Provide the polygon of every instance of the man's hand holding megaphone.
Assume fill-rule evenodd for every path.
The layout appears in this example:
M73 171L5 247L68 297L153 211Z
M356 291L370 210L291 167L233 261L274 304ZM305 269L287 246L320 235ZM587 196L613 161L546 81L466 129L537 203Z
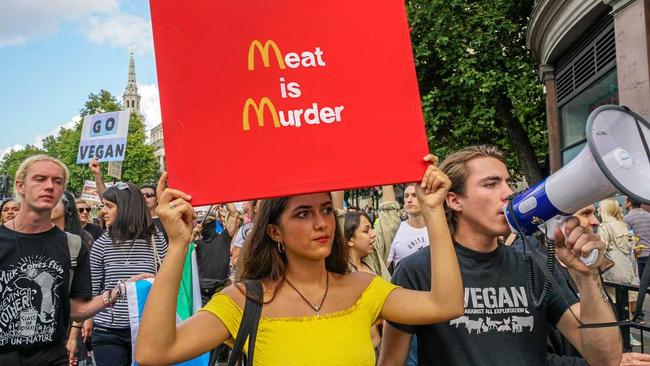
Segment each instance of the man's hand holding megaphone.
M581 226L578 218L571 216L563 227L555 229L554 238L556 242L556 256L564 265L577 271L584 274L590 274L599 267L602 262L603 258L602 254L606 246L598 234L590 231ZM594 249L598 250L598 257L594 263L590 266L585 265L579 258L588 256Z

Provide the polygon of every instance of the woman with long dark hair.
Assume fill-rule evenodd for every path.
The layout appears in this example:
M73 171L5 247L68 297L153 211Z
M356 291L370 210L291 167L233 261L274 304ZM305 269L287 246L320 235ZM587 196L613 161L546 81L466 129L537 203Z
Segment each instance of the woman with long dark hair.
M13 198L5 198L0 204L0 225L13 219L16 215L20 209L20 203Z
M269 199L262 203L247 242L244 246L242 280L260 281L263 287L263 302L253 363L259 365L375 365L375 359L370 330L381 318L408 324L427 324L440 322L460 316L463 311L462 281L444 213L443 202L450 184L448 179L435 165L437 159L429 154L424 160L431 162L417 191L429 230L431 249L432 290L420 292L408 290L392 285L380 277L358 272L349 273L346 246L338 226L330 193L319 193ZM240 326L246 295L243 285L235 284L216 294L203 310L178 326L175 322L175 306L184 259L192 231L193 210L189 203L190 195L167 188L160 198L159 213L170 237L170 249L148 299L138 333L136 360L142 364L170 364L193 358L224 342L232 344Z
M136 275L143 274L155 275L167 251L167 245L162 234L156 229L139 189L134 184L121 182L109 188L103 193L104 205L103 209L108 229L93 245L90 256L93 293L100 294L104 291L119 286L124 286L124 282ZM132 356L130 326L127 300L123 298L116 303L113 308L104 310L95 316L92 340L93 353L98 366L109 365L130 365Z
M348 250L348 270L351 272L362 272L374 275L379 275L364 261L364 257L370 255L375 249L374 245L376 237L370 218L364 211L349 211L344 218L343 236ZM381 334L380 325L374 325L371 330L371 337L376 356L379 356L379 348L381 341Z
M376 237L370 218L364 211L351 211L345 214L343 235L345 242L348 247L349 259L348 261L349 271L354 272L364 272L377 275L369 265L364 262L363 258L374 251L374 244Z

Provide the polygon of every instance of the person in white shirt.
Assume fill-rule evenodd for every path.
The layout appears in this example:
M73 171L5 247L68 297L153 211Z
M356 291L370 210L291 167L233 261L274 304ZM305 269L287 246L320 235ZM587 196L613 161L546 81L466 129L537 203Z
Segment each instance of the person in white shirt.
M387 261L388 269L392 272L399 262L399 261L423 248L429 247L429 241L424 219L421 213L420 206L416 197L414 185L408 185L404 191L404 208L408 215L408 219L401 223L392 243Z

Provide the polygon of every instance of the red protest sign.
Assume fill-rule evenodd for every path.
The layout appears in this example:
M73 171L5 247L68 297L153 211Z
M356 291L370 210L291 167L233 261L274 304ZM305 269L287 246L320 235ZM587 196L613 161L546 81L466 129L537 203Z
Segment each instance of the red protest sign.
M243 2L227 0L196 1L181 8L175 0L154 0L151 7L167 162L170 185L192 194L194 205L421 180L425 166L421 159L428 150L403 1L338 0L322 1L287 0L279 1L252 0Z

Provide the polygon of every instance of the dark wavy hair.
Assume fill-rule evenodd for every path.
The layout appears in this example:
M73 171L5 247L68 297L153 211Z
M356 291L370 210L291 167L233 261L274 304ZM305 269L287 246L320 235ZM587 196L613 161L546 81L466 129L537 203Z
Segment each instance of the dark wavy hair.
M144 239L151 245L151 236L155 234L156 230L153 220L146 206L146 203L138 187L130 183L120 183L110 187L103 193L103 198L117 205L117 214L113 223L108 229L109 236L115 244L121 244L131 240L140 239Z
M64 231L77 235L81 235L82 228L79 216L76 207L75 198L73 194L68 191L64 191L62 198L64 209Z
M366 217L372 226L372 221L366 213L362 211L350 211L345 214L343 236L346 244L354 235L360 224L361 220L360 220L362 216Z
M262 201L258 212L253 222L253 227L243 247L243 254L242 258L243 266L240 280L260 280L268 278L278 280L284 277L286 268L287 258L285 254L279 252L277 244L267 233L268 224L278 224L280 217L286 208L290 197L280 197ZM348 273L347 260L348 256L347 249L340 230L338 220L335 219L334 235L331 253L325 260L326 269L331 272L343 274Z
M15 198L11 197L3 199L0 203L0 212L1 212L3 208L7 203L12 202L16 202L20 204ZM1 220L0 223L1 224L2 224Z

